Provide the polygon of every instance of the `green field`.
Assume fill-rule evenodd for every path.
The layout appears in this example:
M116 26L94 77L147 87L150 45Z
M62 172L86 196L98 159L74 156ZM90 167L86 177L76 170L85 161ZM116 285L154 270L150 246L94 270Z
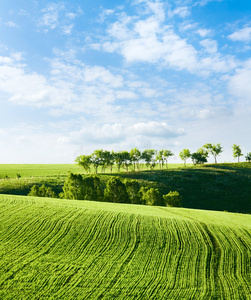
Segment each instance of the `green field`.
M85 173L84 169L76 164L0 164L0 179L7 176L11 178L16 178L18 173L23 177L46 177L67 175L68 172L77 173ZM182 167L182 164L168 164L168 169L172 169ZM141 164L140 166L140 170L144 170L148 169L145 165ZM115 165L112 173L116 173L117 169ZM160 169L159 165L156 165L155 170L159 170ZM130 166L128 170L133 171L133 166ZM122 173L127 171L121 167ZM106 173L109 173L110 169L106 168ZM94 169L92 167L90 172L94 173ZM99 173L102 171L101 168L98 168ZM163 167L166 169L166 166Z
M102 180L106 181L112 176L118 176L122 179L137 179L142 186L158 188L163 195L173 191L177 191L183 196L183 207L188 208L204 209L226 211L245 213L251 213L251 163L230 163L226 164L207 164L203 166L187 166L170 164L168 170L146 170L115 173L115 169L113 173L98 174ZM42 165L0 165L0 194L27 195L34 184L40 185L45 184L51 187L58 195L62 190L63 185L69 171L76 173L85 173L82 168L73 164L64 165L58 164ZM20 174L22 178L16 178L16 174ZM7 180L6 175L9 177Z
M160 207L55 199L0 195L0 299L201 299L250 299L251 291L251 216L233 213Z

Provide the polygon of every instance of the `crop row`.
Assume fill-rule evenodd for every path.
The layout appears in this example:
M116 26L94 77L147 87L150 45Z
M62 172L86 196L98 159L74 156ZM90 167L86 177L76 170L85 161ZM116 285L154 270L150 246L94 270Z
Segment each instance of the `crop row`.
M154 217L150 213L151 207L130 206L131 213L125 212L128 205L121 205L114 209L105 209L105 204L70 201L56 201L22 197L0 196L0 299L37 299L53 297L53 299L160 299L211 299L215 298L230 299L247 299L251 293L250 286L251 232L250 227L222 225L215 225L205 219L203 222L196 218L196 212L190 217L189 210L182 210L183 216L174 215L175 210L161 209L159 218L153 207Z

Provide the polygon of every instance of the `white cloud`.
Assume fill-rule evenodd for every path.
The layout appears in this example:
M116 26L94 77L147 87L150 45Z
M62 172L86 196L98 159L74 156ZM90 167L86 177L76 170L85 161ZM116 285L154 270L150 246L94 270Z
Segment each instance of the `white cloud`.
M158 122L152 121L145 123L134 123L133 125L117 123L113 124L105 124L98 126L88 125L77 131L72 132L67 136L61 136L58 140L62 143L67 143L80 144L86 143L90 145L97 143L102 145L109 145L114 144L118 145L125 142L129 145L133 145L133 142L136 138L144 141L150 139L157 139L161 138L167 140L180 136L184 135L184 129L175 129L167 124L166 122Z
M62 33L66 35L71 35L72 31L72 30L74 26L75 25L72 24L64 26L62 28Z
M185 6L181 6L183 7L178 7L172 11L171 10L168 12L168 16L171 17L178 15L179 16L183 18L184 18L190 15L190 11L189 7Z
M15 23L11 21L7 22L4 24L8 27L11 27L14 28L19 26Z
M210 53L216 53L217 51L218 45L217 47L217 42L218 41L209 39L205 39L201 41L200 40L200 44L206 49L204 50Z
M158 5L156 10L150 8L151 1L139 1L148 9L147 13L132 16L128 16L123 12L118 20L110 24L107 31L107 35L99 45L97 43L93 46L97 50L102 50L106 52L120 54L130 64L137 62L155 64L165 69L186 70L191 73L199 75L208 76L212 73L224 73L236 67L236 62L234 57L218 54L218 48L217 41L208 38L199 42L204 49L197 49L185 38L181 38L175 31L172 25L166 25L164 5ZM211 30L207 29L199 29L194 33L198 33L200 36L205 37L211 34ZM180 28L183 32L186 25L191 25L193 29L199 25L184 23L184 26ZM178 7L176 12L182 12L181 7Z
M209 3L214 1L219 2L223 1L224 0L201 0L197 1L194 5L204 6L208 4Z
M230 93L235 96L238 98L245 99L247 99L250 103L251 99L251 59L247 61L246 61L243 68L238 68L235 73L234 75L229 77L229 81L228 83Z
M239 41L247 43L250 43L251 41L251 27L246 27L241 29L237 31L236 31L227 37L233 41Z
M161 122L151 121L152 122L144 123L137 123L133 125L128 128L129 133L136 135L139 135L149 137L157 137L170 138L179 136L184 134L184 130L182 129L174 129L169 125L165 122Z
M42 26L47 27L50 29L54 29L57 27L58 23L59 15L60 11L64 9L64 5L60 4L50 3L46 8L42 9L42 12L43 14L39 22L39 25Z
M209 29L199 29L195 32L197 33L202 37L204 38L205 37L211 34L211 30Z

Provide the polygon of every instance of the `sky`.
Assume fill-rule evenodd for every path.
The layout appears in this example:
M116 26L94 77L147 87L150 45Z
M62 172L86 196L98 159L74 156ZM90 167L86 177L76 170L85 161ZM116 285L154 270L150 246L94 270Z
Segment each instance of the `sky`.
M169 149L175 154L169 162L180 162L178 153L186 147L193 153L206 143L221 143L224 151L217 161L222 162L236 161L232 155L232 144L240 145L244 155L251 150L251 2L246 0L174 0L170 1L134 0L91 0L52 1L2 0L0 4L0 163L72 163L79 154L91 154L93 150L99 149L119 151L137 148L142 151L146 149ZM214 162L213 158L209 156L209 162Z

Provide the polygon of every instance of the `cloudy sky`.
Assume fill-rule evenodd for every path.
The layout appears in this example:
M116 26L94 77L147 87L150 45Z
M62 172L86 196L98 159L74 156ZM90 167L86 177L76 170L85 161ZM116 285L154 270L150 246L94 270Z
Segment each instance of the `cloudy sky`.
M73 163L78 154L90 154L94 149L127 150L136 147L142 150L147 148L172 150L176 155L172 161L179 162L178 153L185 148L195 151L206 143L221 143L225 150L218 161L233 161L231 145L239 144L245 154L251 150L251 2L246 0L172 0L168 1L140 0L98 0L44 1L9 0L0 2L0 163Z

